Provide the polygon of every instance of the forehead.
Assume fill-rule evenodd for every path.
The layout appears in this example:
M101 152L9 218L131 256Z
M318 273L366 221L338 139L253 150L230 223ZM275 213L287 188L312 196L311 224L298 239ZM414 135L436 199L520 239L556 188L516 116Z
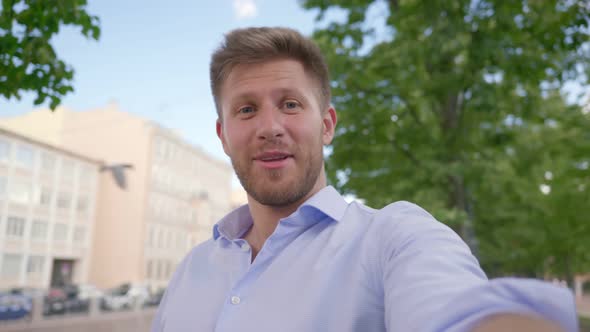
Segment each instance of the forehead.
M238 64L232 68L221 86L222 95L230 93L234 95L236 91L249 90L254 85L267 84L278 85L308 84L310 80L302 64L296 60L286 59L278 59L259 63L245 64Z

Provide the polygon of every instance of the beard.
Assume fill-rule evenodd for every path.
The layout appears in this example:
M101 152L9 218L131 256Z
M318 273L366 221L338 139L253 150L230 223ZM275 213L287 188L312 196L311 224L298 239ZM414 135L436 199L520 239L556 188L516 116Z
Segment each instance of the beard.
M252 169L253 164L250 159L243 163L235 158L231 158L232 165L240 182L247 193L256 201L264 205L275 207L281 207L290 205L299 201L305 197L312 190L316 183L323 165L323 154L322 145L320 144L319 151L307 151L310 153L303 160L303 165L298 164L294 158L295 170L281 169L268 169L258 173L254 173ZM302 155L296 154L297 158Z

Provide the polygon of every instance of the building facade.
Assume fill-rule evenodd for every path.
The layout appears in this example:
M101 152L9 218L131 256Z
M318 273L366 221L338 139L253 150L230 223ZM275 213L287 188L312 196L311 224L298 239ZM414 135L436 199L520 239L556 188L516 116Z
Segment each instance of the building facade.
M7 130L0 129L0 288L20 287L46 288L73 282L84 283L89 279L92 242L95 223L95 204L97 196L99 162L54 146L34 140Z
M145 284L154 289L165 287L177 264L194 245L211 237L213 224L231 209L231 182L232 170L229 164L212 158L177 134L154 123L131 114L119 111L115 104L100 109L78 112L58 108L53 114L46 110L35 111L22 116L0 120L0 125L26 134L102 161L108 166L132 165L124 170L125 188L118 186L109 172L99 173L100 184L96 204L96 221L89 278L90 282L102 288L110 288L126 282Z
M183 140L171 131L158 127L153 128L148 197L146 250L145 259L145 274L149 284L156 288L165 286L179 260L196 244L209 239L212 235L212 225L231 209L231 170L228 165L212 158Z

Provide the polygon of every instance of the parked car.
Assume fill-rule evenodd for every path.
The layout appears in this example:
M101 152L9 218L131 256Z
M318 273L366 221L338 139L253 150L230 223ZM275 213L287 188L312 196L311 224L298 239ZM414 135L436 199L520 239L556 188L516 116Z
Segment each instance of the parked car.
M61 315L65 314L66 310L66 301L67 297L65 291L60 288L51 288L47 293L44 299L43 310L43 316Z
M90 299L83 299L79 297L79 289L77 285L67 285L60 288L51 288L48 292L45 298L43 314L46 316L57 315L61 315L67 313L71 313L88 312L90 304Z
M105 295L103 291L98 288L94 285L90 284L79 284L78 287L78 298L85 300L89 300L98 299L102 298Z
M65 291L66 298L65 302L66 312L73 313L84 312L88 312L90 305L90 299L84 299L80 297L80 289L78 285L72 285L74 284L63 287L64 293Z
M10 292L14 294L19 294L24 295L33 299L38 298L36 297L42 298L45 293L45 289L26 287L19 287L17 288L12 288Z
M127 309L131 309L137 306L144 306L150 295L149 290L146 286L126 283L108 291L103 298L101 302L101 309L109 311L115 311Z
M32 297L21 293L17 290L12 290L12 291L0 293L0 321L11 320L16 320L26 318L30 316L32 309Z
M160 303L165 292L165 288L161 288L157 290L157 291L150 295L146 302L145 302L144 306L149 307L155 307L159 306Z

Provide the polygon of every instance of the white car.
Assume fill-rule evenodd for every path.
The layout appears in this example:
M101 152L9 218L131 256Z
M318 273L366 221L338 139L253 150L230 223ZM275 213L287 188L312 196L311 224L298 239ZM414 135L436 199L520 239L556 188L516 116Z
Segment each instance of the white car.
M104 296L104 292L98 288L94 285L90 284L82 284L78 285L78 298L82 300L90 300L98 298L102 298Z
M124 284L107 292L103 298L102 307L105 310L110 310L114 311L126 309L131 309L143 306L149 298L150 294L148 287L143 285Z

